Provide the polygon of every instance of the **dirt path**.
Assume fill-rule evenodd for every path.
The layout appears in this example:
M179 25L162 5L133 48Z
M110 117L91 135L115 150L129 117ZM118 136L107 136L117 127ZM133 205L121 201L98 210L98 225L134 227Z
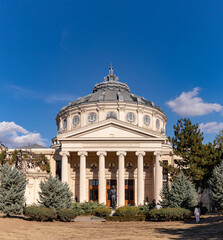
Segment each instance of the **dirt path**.
M196 224L192 221L186 223L180 222L133 222L129 223L93 222L73 222L69 223L57 222L34 222L21 219L11 218L0 218L0 239L13 239L46 240L78 239L79 240L85 239L90 240L96 239L98 240L102 239L111 240L142 240L149 239L153 240L158 239L223 239L223 217L219 216L209 215L202 219L200 224Z

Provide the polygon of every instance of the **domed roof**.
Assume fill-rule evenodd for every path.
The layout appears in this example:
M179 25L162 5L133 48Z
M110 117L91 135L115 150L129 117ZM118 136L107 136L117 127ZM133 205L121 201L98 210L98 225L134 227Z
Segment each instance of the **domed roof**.
M93 93L83 97L81 97L74 101L69 103L69 105L65 106L60 110L64 110L71 107L80 105L85 104L99 102L120 102L133 103L145 105L152 107L162 112L162 111L161 107L157 106L151 101L147 100L144 98L131 93L129 88L127 84L117 81L119 80L117 76L113 73L113 68L112 65L109 69L109 74L105 77L104 78L104 82L99 83L95 85L93 89Z

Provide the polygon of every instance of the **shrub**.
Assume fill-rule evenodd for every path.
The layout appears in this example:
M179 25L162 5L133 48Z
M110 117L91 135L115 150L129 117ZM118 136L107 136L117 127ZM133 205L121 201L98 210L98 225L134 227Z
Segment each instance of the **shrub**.
M125 207L121 207L117 208L115 212L117 216L135 216L139 214L140 212L138 208L134 206L123 206Z
M208 208L206 206L202 206L200 207L201 213L201 215L205 215L208 211Z
M72 205L72 209L77 210L75 211L79 214L77 215L91 215L93 214L95 209L100 208L106 207L105 206L104 204L100 204L97 202L85 202L83 203L75 203Z
M74 209L61 209L57 211L57 217L60 221L67 222L68 222L76 218L78 214L77 213Z
M53 208L57 210L64 208L71 208L72 204L72 202L71 198L73 194L72 194L67 183L62 183L57 177L53 178L54 177L50 176L47 181L43 182L44 181L41 181L40 186L41 192L39 192L40 199L39 202L41 206L49 208Z
M51 221L56 220L57 216L56 211L54 209L46 208L47 207L29 206L31 207L26 207L25 210L24 215L29 217L31 220L40 221Z
M9 216L11 214L22 214L25 203L25 199L24 194L25 196L26 182L26 178L24 174L16 168L12 166L8 165L8 163L5 164L1 166L0 179L0 211L1 211Z
M109 216L104 218L108 221L121 222L137 221L145 221L146 219L146 215L139 215L135 216Z
M149 205L141 205L143 206L138 206L139 211L139 215L146 215L150 209L152 207Z
M106 207L102 207L104 208L99 208L95 209L93 213L95 214L93 215L100 217L104 217L109 216L112 212L112 210Z
M181 208L162 208L160 209L154 209L150 210L147 214L147 220L160 221L170 221L185 220L191 218L192 214L192 213L190 210Z

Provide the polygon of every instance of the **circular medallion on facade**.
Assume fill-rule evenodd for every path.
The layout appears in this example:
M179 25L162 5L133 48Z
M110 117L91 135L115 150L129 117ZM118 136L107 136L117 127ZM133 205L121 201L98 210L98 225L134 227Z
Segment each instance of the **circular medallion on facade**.
M156 121L156 126L159 130L160 126L160 120L158 118Z
M74 126L78 125L80 121L80 117L77 115L76 114L73 118L73 124Z
M145 115L144 118L144 124L148 126L149 124L150 126L150 117L147 115Z
M64 118L63 121L63 129L66 129L67 127L67 118Z
M131 123L135 122L135 114L131 112L127 113L126 117L127 121Z
M117 119L116 113L114 112L108 112L106 118L107 119L111 118L116 119Z
M95 122L96 120L96 116L97 118L96 113L92 112L88 114L88 122L91 123Z

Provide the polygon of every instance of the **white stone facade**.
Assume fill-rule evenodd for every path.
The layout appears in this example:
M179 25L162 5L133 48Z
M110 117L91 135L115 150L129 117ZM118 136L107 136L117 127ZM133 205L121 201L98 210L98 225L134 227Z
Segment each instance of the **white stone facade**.
M115 185L117 192L117 206L130 205L141 205L154 199L160 201L160 192L163 182L163 177L162 168L159 162L166 161L173 164L172 149L165 134L165 130L167 118L160 108L152 102L131 93L127 85L119 82L117 78L113 73L113 69L111 66L109 73L104 82L95 85L93 93L77 100L62 108L56 118L58 129L58 135L52 140L53 144L51 149L37 149L44 154L50 159L51 169L51 173L54 177L58 171L57 166L61 166L61 178L62 182L67 182L74 196L74 200L81 202L88 201L98 201L110 207L109 193L111 186ZM47 174L35 172L27 175L29 180L26 193L27 201L27 205L37 201L40 181L46 178Z

